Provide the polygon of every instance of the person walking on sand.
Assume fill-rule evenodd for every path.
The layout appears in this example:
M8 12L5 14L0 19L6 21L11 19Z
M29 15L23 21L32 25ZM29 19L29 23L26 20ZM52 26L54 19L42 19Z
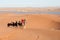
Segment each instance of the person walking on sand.
M25 19L21 19L21 22L24 27L25 24L26 19L25 21Z
M16 24L18 24L18 26L22 26L22 23L20 21Z
M18 22L18 26L20 26L20 28L23 28L25 24L25 19L22 19L22 20Z

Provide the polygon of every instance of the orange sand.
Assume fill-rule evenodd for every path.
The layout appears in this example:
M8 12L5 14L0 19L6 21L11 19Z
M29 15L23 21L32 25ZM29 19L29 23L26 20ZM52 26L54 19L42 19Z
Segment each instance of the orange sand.
M9 14L5 13L7 14L0 14L0 40L60 40L60 31L56 28L59 28L60 26L60 24L57 23L60 23L60 17L58 15L48 14ZM19 26L18 28L12 27L7 27L7 23L14 21L18 21L22 19L26 19L26 24L22 30Z

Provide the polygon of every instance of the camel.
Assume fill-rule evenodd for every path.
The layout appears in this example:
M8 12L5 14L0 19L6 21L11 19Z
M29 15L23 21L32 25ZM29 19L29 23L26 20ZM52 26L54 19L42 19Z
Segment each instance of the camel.
M17 22L8 23L7 26L10 27L10 26L17 27L19 26L22 27L25 25L25 20L22 20L18 22L16 21Z
M10 23L7 24L8 27L11 26L15 27L13 26L17 27L17 20L14 24L14 22Z

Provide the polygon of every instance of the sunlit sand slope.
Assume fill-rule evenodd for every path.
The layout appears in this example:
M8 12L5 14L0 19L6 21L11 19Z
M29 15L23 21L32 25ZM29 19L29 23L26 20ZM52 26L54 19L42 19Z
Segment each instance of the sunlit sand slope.
M48 14L0 14L0 40L60 40L60 17L58 15ZM26 23L24 27L23 28L22 30L20 27L11 27L13 26L9 27L8 28L7 23L18 21L22 20L20 19L26 19Z

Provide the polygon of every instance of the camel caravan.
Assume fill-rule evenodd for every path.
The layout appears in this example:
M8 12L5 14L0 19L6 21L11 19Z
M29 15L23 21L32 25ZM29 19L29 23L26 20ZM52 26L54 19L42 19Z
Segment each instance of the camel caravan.
M19 27L17 26L22 27L24 27L25 23L25 19L21 19L23 20L17 22L16 20L16 22L12 22L7 24L8 27L12 26L13 27Z

